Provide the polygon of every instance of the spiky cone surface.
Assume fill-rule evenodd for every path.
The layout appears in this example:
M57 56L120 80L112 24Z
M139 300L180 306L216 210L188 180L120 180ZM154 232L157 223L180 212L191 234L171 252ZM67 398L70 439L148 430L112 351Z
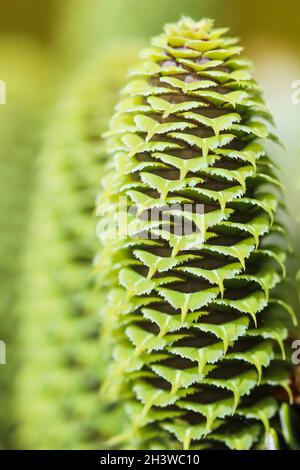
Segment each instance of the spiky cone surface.
M265 141L277 139L269 130L272 119L262 97L261 89L252 78L250 64L238 55L242 51L235 38L226 37L226 29L215 29L211 20L194 21L186 17L177 23L166 25L163 34L152 41L152 46L142 52L140 65L133 69L107 133L107 146L112 164L111 175L103 180L103 193L99 199L100 227L97 232L106 247L110 241L110 264L107 257L98 264L111 288L105 315L114 331L114 361L102 393L117 399L125 397L130 426L113 442L137 448L188 448L245 449L277 445L276 431L278 410L277 390L284 389L284 401L289 399L290 366L285 359L284 343L289 324L296 319L290 306L276 297L276 288L285 276L286 243L284 226L278 221L277 210L282 204L281 186L274 166L265 149ZM193 233L178 234L173 228L185 219L192 220ZM174 217L169 223L154 218L149 211L154 208ZM114 211L119 214L118 236L114 237L104 227L113 224ZM202 215L194 211L198 204L204 210ZM185 202L193 207L184 210ZM119 209L120 195L123 199Z
M40 142L38 136L44 124L47 108L55 88L54 64L51 55L33 41L13 36L3 36L0 40L0 59L1 67L0 80L6 84L6 103L0 105L0 247L0 339L6 343L6 365L0 365L0 449L14 448L13 436L16 423L14 400L14 388L21 352L18 346L16 333L20 324L16 305L20 289L20 274L25 236L29 217L29 201L35 173L35 155L39 152Z
M34 205L26 256L21 310L24 322L22 329L21 345L23 352L23 366L18 381L18 397L17 407L20 421L18 431L19 447L38 449L87 449L103 447L103 441L118 429L119 414L103 408L97 400L102 371L102 365L98 347L99 325L99 292L101 300L103 295L96 285L92 271L92 259L95 251L94 206L97 186L99 182L99 164L103 167L106 161L101 146L101 133L117 99L117 91L122 84L126 69L133 62L134 46L127 46L110 49L98 56L71 84L53 116L53 123L49 131L40 160L39 182L34 199Z

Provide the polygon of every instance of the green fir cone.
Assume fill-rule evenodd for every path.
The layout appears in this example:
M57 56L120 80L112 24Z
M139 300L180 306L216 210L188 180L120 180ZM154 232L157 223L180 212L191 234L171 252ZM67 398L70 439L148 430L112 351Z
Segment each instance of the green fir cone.
M124 48L112 49L96 58L85 71L79 75L56 111L40 160L39 183L35 194L32 220L25 262L25 272L23 286L24 294L21 307L24 323L20 342L23 350L23 366L18 381L18 397L17 408L19 415L18 439L20 448L46 449L97 448L104 445L103 441L118 429L118 414L99 406L98 399L99 383L101 379L102 367L98 344L99 326L99 294L92 272L92 260L96 247L94 220L95 187L99 184L99 163L103 169L105 160L102 149L101 134L117 99L117 92L123 81L126 69L135 55L135 48L128 45Z
M130 71L130 82L123 90L123 98L117 106L107 134L107 146L111 159L111 174L103 179L103 193L99 196L98 211L101 216L97 232L108 253L99 259L98 267L110 288L108 305L103 314L114 342L113 365L101 392L111 398L125 398L130 424L123 434L110 442L118 444L123 441L132 448L236 449L275 448L279 445L276 431L279 427L279 402L291 399L289 362L286 358L284 342L288 334L288 325L297 322L293 309L277 295L277 288L286 275L285 262L288 250L284 228L277 211L283 208L281 189L275 167L265 149L266 140L278 141L271 131L272 117L264 102L261 89L252 77L250 63L239 56L242 49L235 38L226 37L227 29L215 29L211 20L204 19L198 22L184 17L179 23L166 25L163 34L152 40L152 46L142 52L140 65ZM190 224L190 231L179 232L183 222ZM111 228L117 218L119 223L115 234Z
M14 386L21 355L17 339L17 331L22 320L18 315L17 304L21 288L20 277L25 235L27 228L29 216L30 197L35 175L35 157L40 147L39 135L44 124L46 111L55 87L55 76L53 59L48 52L34 42L26 39L8 35L0 39L0 79L2 83L1 92L4 92L3 83L5 83L6 93L0 98L6 98L0 106L0 233L0 341L6 342L5 364L0 363L0 449L7 449L16 447L13 438L17 418L15 413Z

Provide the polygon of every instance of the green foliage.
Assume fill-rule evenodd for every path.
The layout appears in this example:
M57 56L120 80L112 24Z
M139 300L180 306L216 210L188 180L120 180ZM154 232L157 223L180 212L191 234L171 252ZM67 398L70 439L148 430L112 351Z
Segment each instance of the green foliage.
M69 88L53 116L53 123L47 136L39 162L39 180L33 203L33 211L25 261L25 270L21 308L23 322L20 341L23 353L22 369L18 379L18 400L16 405L20 422L17 432L20 447L38 449L100 448L104 441L118 426L118 414L111 409L103 409L98 400L99 382L104 371L99 352L98 342L99 324L98 318L99 294L92 272L92 259L95 248L93 213L96 187L98 183L100 165L104 172L105 160L102 149L101 136L107 119L117 98L117 91L122 83L127 66L132 63L135 55L131 45L109 50L92 61L89 67L80 74ZM100 300L104 296L100 289Z
M53 71L53 61L49 54L35 43L25 39L20 39L12 36L8 36L0 40L1 71L0 79L6 83L6 104L0 104L0 208L0 339L6 343L6 364L0 366L0 449L14 447L13 432L16 422L14 402L14 384L21 353L16 338L16 334L20 321L16 308L20 286L21 261L28 219L30 196L35 174L35 156L38 151L40 144L39 134L44 123L47 106L55 88L55 75Z
M252 77L250 63L241 58L237 40L226 36L227 29L215 29L211 20L194 21L185 17L179 23L166 25L163 34L152 41L152 46L142 52L142 62L130 72L131 80L125 88L107 134L107 149L111 157L111 174L105 177L97 211L102 215L102 227L111 225L119 214L121 236L112 239L103 229L97 232L108 255L98 258L98 270L111 291L103 315L107 336L114 345L114 361L102 391L112 400L126 398L130 425L118 439L135 448L207 448L243 450L276 447L279 409L279 389L286 402L290 396L290 366L286 358L284 345L289 326L296 322L293 308L280 296L280 286L285 276L285 264L288 248L279 215L283 207L280 181L265 147L265 141L276 139L270 130L272 119L259 87ZM189 219L193 225L193 233L176 233L176 219ZM173 217L166 223L160 218L152 218L149 210L154 208ZM202 205L203 213L183 209L185 203ZM127 202L119 207L120 195Z

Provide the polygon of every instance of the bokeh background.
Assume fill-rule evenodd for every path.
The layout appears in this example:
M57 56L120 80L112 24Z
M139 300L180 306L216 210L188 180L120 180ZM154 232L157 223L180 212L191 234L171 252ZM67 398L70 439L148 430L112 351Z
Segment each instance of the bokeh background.
M118 45L142 44L149 42L149 37L159 33L164 23L173 21L184 15L198 19L204 16L215 18L217 26L229 26L232 34L241 37L247 55L255 64L255 75L264 87L267 99L274 115L280 137L286 149L272 148L273 154L283 169L283 178L286 184L286 199L290 217L289 221L290 233L295 248L294 271L299 267L300 237L300 104L292 103L293 83L300 78L299 29L300 3L296 0L250 0L243 2L235 0L152 0L148 2L139 0L49 0L45 3L38 0L0 0L0 79L6 83L7 90L6 105L0 105L0 340L5 340L7 347L7 365L0 365L0 448L25 447L18 439L19 420L17 402L16 385L24 351L20 346L19 337L23 321L20 308L24 294L24 253L28 244L28 233L31 222L33 201L38 197L37 188L42 163L39 158L48 127L55 118L57 106L72 80L95 54L107 54L114 47L114 66L118 65ZM68 447L77 447L76 435ZM120 63L123 59L124 49L119 48ZM33 381L39 380L37 376L28 378ZM99 73L107 73L104 67Z

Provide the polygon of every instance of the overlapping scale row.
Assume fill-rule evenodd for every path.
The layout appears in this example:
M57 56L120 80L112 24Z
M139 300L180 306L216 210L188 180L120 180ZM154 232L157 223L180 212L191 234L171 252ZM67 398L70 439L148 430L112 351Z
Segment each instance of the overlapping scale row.
M290 370L285 358L284 342L287 336L289 322L295 321L293 309L276 296L276 288L285 276L286 241L285 230L276 213L283 208L281 187L275 167L265 149L267 140L277 140L271 131L272 117L263 100L261 90L252 77L250 64L239 56L241 50L236 39L227 37L225 29L215 29L211 20L194 21L185 18L175 24L167 25L162 35L154 39L151 47L143 51L141 64L130 71L130 81L124 89L107 133L107 148L111 158L111 171L103 181L103 190L99 197L98 208L101 219L98 232L104 248L98 267L110 288L108 305L103 311L107 337L114 343L112 368L103 390L110 397L125 398L131 425L121 437L132 446L143 448L214 448L249 449L276 440L272 425L278 413L278 389L288 401ZM187 220L190 230L177 230Z

